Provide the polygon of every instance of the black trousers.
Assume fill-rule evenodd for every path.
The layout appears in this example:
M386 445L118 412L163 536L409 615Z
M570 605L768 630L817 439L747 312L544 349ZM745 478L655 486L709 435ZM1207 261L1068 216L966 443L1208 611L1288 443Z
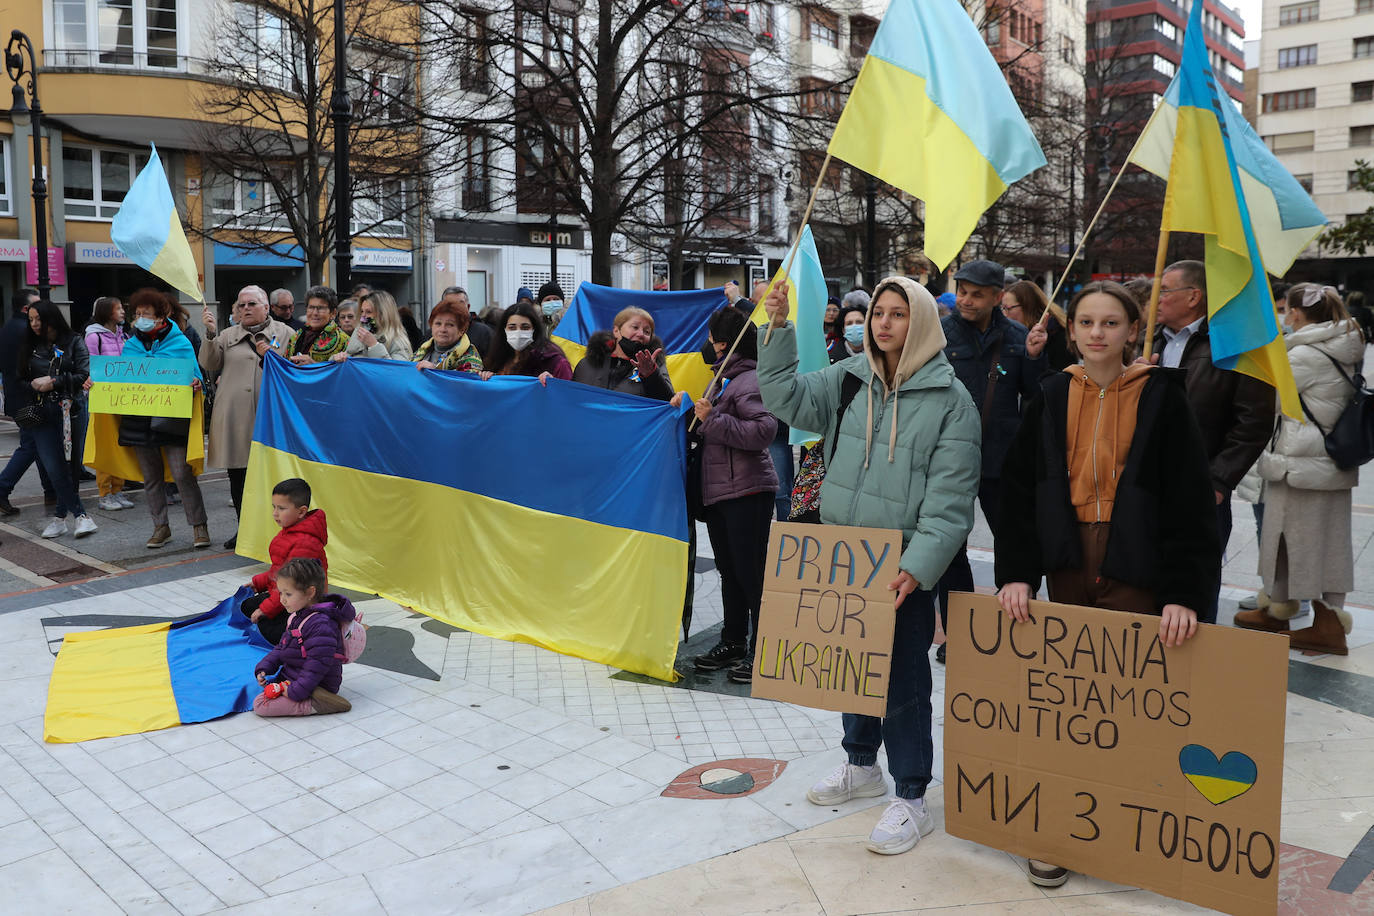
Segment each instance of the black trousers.
M229 468L225 470L229 481L232 501L237 516L241 515L241 505L246 479L247 467L243 468Z
M285 632L289 614L284 611L277 616L270 618L265 616L260 618L257 624L260 634L274 646L278 644ZM260 592L245 600L241 607L241 613L250 618L271 593Z
M770 529L773 518L775 493L761 492L720 502L706 507L706 524L721 582L724 617L722 641L747 646L752 654L757 633Z
M975 583L967 554L966 540L956 553L937 585L941 624L947 635L947 600L949 592L954 591L973 592ZM983 477L980 482L978 498L985 519L995 534L1000 496L1000 479Z

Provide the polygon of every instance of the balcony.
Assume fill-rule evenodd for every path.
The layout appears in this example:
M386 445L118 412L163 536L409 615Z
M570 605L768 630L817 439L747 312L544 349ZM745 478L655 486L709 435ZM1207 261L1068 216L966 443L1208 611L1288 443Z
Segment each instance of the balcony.
M204 59L178 55L174 52L159 51L149 52L136 52L128 50L115 50L45 48L42 53L44 70L48 72L102 72L125 73L136 72L142 75L154 75L182 78L188 75L206 77L212 72L210 63Z
M491 209L491 184L489 180L484 178L465 178L462 182L462 208L467 211L487 211Z

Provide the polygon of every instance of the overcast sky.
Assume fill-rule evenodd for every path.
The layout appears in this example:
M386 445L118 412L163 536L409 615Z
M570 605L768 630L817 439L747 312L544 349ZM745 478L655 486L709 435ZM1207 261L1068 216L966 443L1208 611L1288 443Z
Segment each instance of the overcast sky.
M1246 41L1260 38L1261 27L1262 0L1223 0L1228 5L1238 7L1244 21Z

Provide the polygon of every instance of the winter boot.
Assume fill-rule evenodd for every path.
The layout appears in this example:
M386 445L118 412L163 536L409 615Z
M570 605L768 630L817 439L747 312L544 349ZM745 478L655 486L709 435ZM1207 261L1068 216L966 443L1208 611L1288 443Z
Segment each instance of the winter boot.
M1266 610L1261 608L1253 610L1242 610L1235 613L1234 622L1237 627L1268 632L1289 632L1289 624L1287 619L1277 619L1269 615Z
M1328 654L1344 656L1348 654L1348 650L1345 637L1353 628L1353 617L1344 609L1334 609L1322 601L1313 599L1312 606L1314 621L1311 626L1301 630L1293 631L1290 635L1290 644L1292 648Z

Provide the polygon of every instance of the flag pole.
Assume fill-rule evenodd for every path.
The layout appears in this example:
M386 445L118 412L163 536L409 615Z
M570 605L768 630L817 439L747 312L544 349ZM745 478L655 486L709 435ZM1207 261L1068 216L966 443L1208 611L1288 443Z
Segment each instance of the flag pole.
M786 282L796 255L800 246L801 234L807 224L832 157L828 151L812 190L792 246L782 270L783 278L782 282ZM724 356L717 362L712 379L703 393L703 397L707 397L715 386L729 358L733 354L746 333L757 330L751 321L747 321ZM771 339L773 325L770 319L764 342L766 346ZM694 416L688 427L689 432L695 428L698 419ZM765 300L774 287L771 283L765 293ZM756 307L763 303L755 303Z
M1125 162L1117 173L1082 236L1068 263L1069 269L1077 260L1107 203L1130 163ZM1055 301L1068 276L1068 268L1060 276L1049 298L1049 305L1037 323L1037 327L1044 328L1052 311L1057 311ZM1064 317L1061 313L1054 316L1062 321Z
M1151 293L1147 311L1147 323L1143 354L1144 358L1148 361L1151 357L1153 349L1153 343L1162 278L1162 274L1165 264L1170 232L1161 228L1154 270Z

